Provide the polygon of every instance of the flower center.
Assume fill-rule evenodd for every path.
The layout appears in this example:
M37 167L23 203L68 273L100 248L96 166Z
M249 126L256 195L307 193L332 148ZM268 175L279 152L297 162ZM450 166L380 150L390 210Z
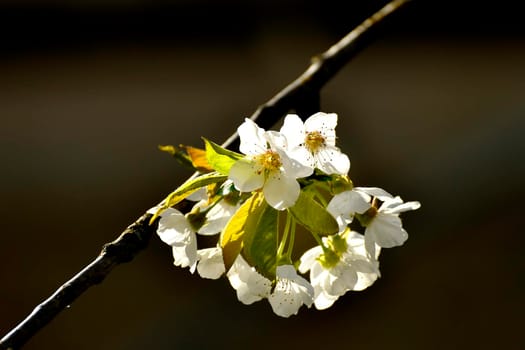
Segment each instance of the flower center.
M371 206L365 213L361 214L355 214L355 216L359 221L361 225L365 227L369 225L372 220L377 216L378 212L377 204L377 200L374 196L374 198L372 201Z
M334 267L338 264L341 259L342 255L346 252L348 246L346 240L342 236L338 235L334 235L332 236L328 236L324 242L326 245L323 250L323 254L320 255L317 259L320 264L326 269L329 269Z
M276 152L271 150L267 150L266 152L258 156L257 157L257 161L262 167L265 171L270 172L276 170L278 170L282 164L279 154Z
M318 152L320 148L324 147L326 143L325 137L318 131L312 131L306 133L305 142L305 146L309 152L314 153Z
M206 211L201 211L200 208L196 208L196 209L186 215L186 217L191 227L194 231L198 231L204 224L206 221Z

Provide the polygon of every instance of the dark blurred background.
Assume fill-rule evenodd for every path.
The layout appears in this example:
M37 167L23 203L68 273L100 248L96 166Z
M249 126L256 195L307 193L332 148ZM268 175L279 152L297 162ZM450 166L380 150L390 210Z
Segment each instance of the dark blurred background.
M288 320L274 316L266 300L247 307L238 302L226 279L210 282L172 265L171 251L155 236L147 249L132 262L117 268L102 284L89 290L27 344L26 349L258 349L277 348L444 349L518 349L524 346L523 324L525 283L523 226L525 159L525 26L517 1L481 2L415 1L389 22L378 39L345 67L322 91L322 111L339 113L339 144L352 160L351 178L359 186L380 186L408 200L421 200L422 209L403 215L410 238L403 247L384 251L381 262L383 277L365 292L345 294L329 311L304 310ZM0 2L0 221L0 334L5 334L40 302L95 257L104 243L112 240L129 224L191 174L155 148L160 144L200 145L201 135L221 143L261 104L305 70L311 56L321 52L386 2L382 1L219 1L62 0L4 1Z

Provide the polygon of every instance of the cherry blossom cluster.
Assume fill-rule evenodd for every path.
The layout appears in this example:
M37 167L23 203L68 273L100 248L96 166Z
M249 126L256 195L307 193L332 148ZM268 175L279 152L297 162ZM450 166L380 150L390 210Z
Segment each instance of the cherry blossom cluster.
M296 314L302 305L319 309L329 308L341 296L350 291L361 291L373 284L380 275L378 259L382 248L389 248L402 245L408 238L399 216L401 212L418 209L420 205L417 201L406 202L378 187L354 187L349 177L350 160L336 145L337 115L318 112L304 122L295 114L286 115L280 131L266 131L248 118L237 128L240 139L240 153L233 152L205 139L205 151L193 149L185 155L198 173L172 193L158 206L151 209L153 220L160 217L157 232L161 240L171 246L175 265L189 268L192 273L196 270L201 277L215 279L225 275L242 303L250 304L267 298L275 314L284 317ZM310 248L301 252L295 247L298 240L309 243ZM184 213L177 208L183 203L193 203L191 211ZM198 236L213 236L217 239L203 239ZM201 247L204 240L209 246Z

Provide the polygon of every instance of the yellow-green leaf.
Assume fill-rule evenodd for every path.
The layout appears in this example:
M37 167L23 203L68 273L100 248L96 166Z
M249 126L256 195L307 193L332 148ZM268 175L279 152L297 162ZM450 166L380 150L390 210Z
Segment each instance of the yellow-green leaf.
M152 222L166 209L175 205L202 187L212 184L222 182L226 180L227 176L214 172L195 177L197 178L190 179L185 182L169 195L167 196L162 205L159 209L153 216L150 222Z
M324 207L303 191L302 190L294 206L288 209L300 224L311 231L320 234L334 234L338 232L338 225L334 217L329 213L328 213Z
M240 252L243 246L243 238L246 232L253 230L253 226L257 224L257 219L265 202L263 196L259 193L255 193L243 203L236 213L232 216L221 234L220 241L220 245L223 250L223 257L226 270L230 268Z
M175 158L178 162L184 166L191 168L195 168L194 167L190 158L188 154L181 149L178 148L172 145L158 145L158 149L169 154Z
M222 174L227 175L232 165L238 160L244 157L243 155L226 149L204 138L205 145L207 161L214 170Z

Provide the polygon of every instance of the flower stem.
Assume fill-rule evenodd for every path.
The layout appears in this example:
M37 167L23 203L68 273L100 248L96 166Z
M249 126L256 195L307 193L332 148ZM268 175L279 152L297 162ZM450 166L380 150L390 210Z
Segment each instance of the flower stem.
M286 255L289 260L291 260L294 246L295 235L296 229L296 220L290 215L287 216L291 218L290 238L289 239L288 250Z
M283 254L286 243L288 239L288 235L290 231L292 216L288 211L286 214L286 221L282 239L279 245L277 253L277 260L279 261Z

